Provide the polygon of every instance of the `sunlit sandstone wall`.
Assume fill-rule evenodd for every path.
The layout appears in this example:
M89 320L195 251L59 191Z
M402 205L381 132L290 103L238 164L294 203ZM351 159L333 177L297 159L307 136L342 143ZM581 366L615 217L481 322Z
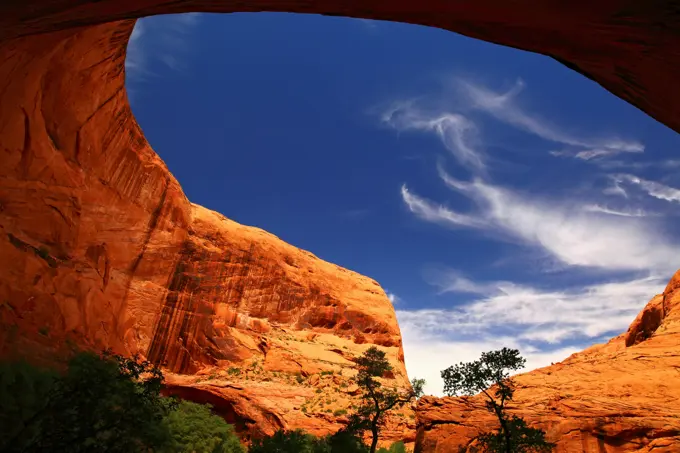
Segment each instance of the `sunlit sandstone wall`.
M508 412L521 416L531 425L544 429L549 440L557 444L556 453L675 453L680 451L680 336L680 270L670 281L663 293L652 298L631 324L628 331L603 344L593 346L551 366L529 372L516 377L517 390ZM445 398L423 397L417 407L418 428L416 453L456 453L459 445L468 445L479 431L495 430L498 422L485 409L481 398Z
M269 236L261 237L250 231L241 238L229 221L190 203L157 154L151 149L131 114L124 86L125 49L135 18L152 14L192 11L234 12L262 10L319 13L401 21L444 28L472 36L553 56L676 130L680 130L680 92L675 84L679 61L677 2L668 1L503 1L497 0L400 2L379 0L323 1L261 1L27 0L0 4L0 354L43 353L46 359L69 340L78 344L130 353L141 352L176 372L193 373L236 358L265 353L238 332L265 336L274 322L296 331L325 331L354 345L376 343L389 350L398 369L403 371L398 326L383 291L369 280L292 250ZM291 358L278 362L291 364L297 353L291 348Z

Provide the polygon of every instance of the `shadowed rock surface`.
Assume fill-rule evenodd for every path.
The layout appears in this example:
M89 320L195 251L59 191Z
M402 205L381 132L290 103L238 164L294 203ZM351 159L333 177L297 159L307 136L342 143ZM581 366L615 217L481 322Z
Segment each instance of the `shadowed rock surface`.
M344 376L348 359L361 351L360 345L375 343L387 349L398 370L396 383L406 386L398 327L384 292L368 279L321 262L259 230L242 227L189 202L178 183L148 144L130 110L124 84L125 49L136 18L154 14L194 11L231 12L260 10L318 13L398 21L433 26L551 56L591 78L675 130L680 130L680 93L675 84L680 67L680 8L676 1L572 1L428 0L415 3L383 0L287 1L28 0L0 2L0 335L0 354L29 354L47 361L67 342L126 353L140 352L168 366L177 392L189 392L203 399L221 395L223 413L241 417L236 426L272 429L284 423L333 427L341 418L317 408L318 415L304 417L285 386L277 396L263 379L254 387L249 372L226 379L219 374L239 363L240 368L262 368L272 373L307 373L311 388L331 378L318 372L327 367ZM650 342L660 330L658 309L651 309L630 338L631 351ZM288 411L281 401L293 401L289 412L272 412L270 407ZM297 341L307 334L317 335L317 341ZM397 424L390 436L396 439L401 429ZM246 391L234 392L240 384Z
M508 412L523 417L530 425L544 429L549 440L558 443L554 453L674 453L680 451L680 325L680 270L668 284L663 294L654 297L631 324L627 332L612 339L606 344L596 345L576 354L557 364L516 376L517 391ZM483 400L476 396L469 398L445 398L425 397L419 400L417 408L418 429L416 453L432 453L457 452L457 445L467 445L479 431L496 430L497 420L483 407Z

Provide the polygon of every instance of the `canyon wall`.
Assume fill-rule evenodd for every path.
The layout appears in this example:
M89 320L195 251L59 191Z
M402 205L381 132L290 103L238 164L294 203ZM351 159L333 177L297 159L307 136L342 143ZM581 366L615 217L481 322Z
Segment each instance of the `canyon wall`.
M348 362L368 344L376 343L387 350L397 368L394 383L407 386L394 313L381 289L369 280L319 261L257 230L244 228L190 203L172 175L146 141L129 108L125 87L125 49L136 18L154 14L193 11L232 12L269 10L353 16L428 25L551 56L587 76L676 130L680 130L680 91L674 87L680 64L679 9L674 1L633 2L621 0L558 2L481 0L476 2L428 0L419 3L376 0L276 1L183 0L171 2L156 0L27 0L0 4L0 355L27 355L48 361L69 344L147 355L168 367L172 391L211 401L246 431L257 425L266 430L318 420L313 426L337 426L343 415L333 413L352 392ZM396 424L389 435L398 438L403 424Z
M559 0L475 0L426 0L417 2L410 0L180 0L170 2L162 0L24 0L0 2L0 41L7 41L15 38L85 28L97 25L152 15L195 11L228 13L237 12L276 11L344 16L409 23L440 28L487 41L547 55L597 82L605 88L675 130L680 130L680 91L675 89L676 76L680 70L680 7L676 0L651 0L647 1L621 0L573 0L568 2ZM90 33L92 51L103 57L108 55L106 46ZM35 38L43 43L58 47L64 35L47 35ZM112 82L111 77L99 80L100 89ZM117 44L119 51L124 51L124 39ZM80 98L73 92L72 101ZM3 52L2 61L10 55Z
M131 113L124 88L124 48L135 21L126 21L52 35L49 40L26 38L0 43L0 68L1 93L0 148L0 355L29 356L46 362L74 345L142 355L166 367L170 392L210 402L245 435L273 432L277 428L301 427L320 435L339 428L346 417L342 410L356 401L357 389L352 383L352 359L373 343L386 351L396 370L389 384L408 389L400 334L393 307L377 282L319 259L259 229L243 226L188 201L174 177L147 143ZM409 409L389 423L387 439L414 440L414 412Z
M680 270L668 284L663 294L655 296L640 313L626 332L601 345L595 345L556 364L516 376L517 390L513 401L509 406L509 413L523 417L530 425L544 429L549 440L557 443L556 453L677 453L680 449ZM417 408L417 436L416 453L442 453L457 452L460 445L470 445L478 432L497 429L497 420L484 409L483 400L476 396L459 398L424 397L419 400Z

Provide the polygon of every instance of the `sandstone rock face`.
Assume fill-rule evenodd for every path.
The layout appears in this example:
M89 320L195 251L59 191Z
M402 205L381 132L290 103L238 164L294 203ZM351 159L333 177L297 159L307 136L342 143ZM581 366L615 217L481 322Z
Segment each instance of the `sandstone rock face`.
M597 82L611 92L638 107L675 130L680 130L680 91L676 89L676 75L680 70L680 38L677 32L680 27L680 16L676 0L633 1L627 0L570 1L546 0L538 2L533 0L478 0L473 2L460 0L390 1L374 0L179 0L170 2L161 0L99 0L95 2L80 0L25 0L0 2L0 40L85 27L151 15L194 11L215 12L240 12L277 11L347 16L412 23L446 29L475 38L543 54L552 57ZM103 41L91 36L92 52L99 53L102 61L108 54ZM63 34L36 38L58 47ZM108 77L99 81L99 85L107 84ZM124 42L119 42L118 50L123 51ZM65 109L73 108L75 104L68 104Z
M662 295L655 296L631 325L627 333L617 336L605 344L596 345L573 355L561 363L516 376L517 390L510 412L524 417L530 425L544 428L550 441L558 443L555 453L674 453L680 451L680 337L680 270L672 279ZM480 430L496 429L497 424L484 408L481 398L445 398L423 397L417 407L418 432L416 453L457 452L457 445L467 445Z
M139 353L165 366L173 393L220 400L215 406L247 434L299 427L323 435L341 426L344 416L338 411L357 395L346 394L351 385L352 359L374 343L386 351L396 370L390 384L400 388L408 387L400 335L394 310L381 287L375 281L316 258L259 229L241 226L218 214L190 203L167 168L146 142L129 109L124 87L125 44L134 24L133 20L44 36L18 39L0 43L0 159L0 355L27 355L47 362L71 344L97 349L110 348L124 354ZM412 410L389 423L386 440L413 440L415 424Z
M680 130L680 91L674 88L680 65L678 35L680 16L674 1L636 2L617 0L590 2L480 0L476 2L426 0L417 4L371 0L278 1L182 0L171 2L156 0L28 0L0 3L0 354L40 354L48 362L66 342L127 353L139 352L167 365L175 392L189 392L197 398L221 398L221 410L248 428L256 421L265 429L294 423L333 426L341 419L330 415L345 392L328 393L330 402L302 401L313 387L314 395L326 394L331 369L338 388L347 383L347 396L352 394L347 363L368 344L384 346L397 368L394 383L406 386L397 321L381 289L372 281L323 263L257 230L241 227L188 202L178 183L146 141L129 108L124 85L125 48L136 18L153 14L193 11L283 11L340 15L407 22L437 27L551 56L586 75L676 130ZM663 322L658 326L659 310L653 309L631 330L629 351L643 350L658 339L672 317L665 307ZM269 373L251 386L257 368ZM309 387L297 386L297 372ZM391 431L395 439L402 428L395 424ZM294 378L289 387L274 385Z

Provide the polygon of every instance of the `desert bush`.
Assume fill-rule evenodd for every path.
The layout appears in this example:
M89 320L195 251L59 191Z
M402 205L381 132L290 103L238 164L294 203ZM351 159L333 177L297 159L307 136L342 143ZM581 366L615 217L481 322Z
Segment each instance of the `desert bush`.
M162 453L246 453L234 431L233 427L225 422L221 417L212 414L210 405L197 404L189 401L181 401L176 409L168 414L164 421L164 425L169 431L171 438L168 446L162 449Z

